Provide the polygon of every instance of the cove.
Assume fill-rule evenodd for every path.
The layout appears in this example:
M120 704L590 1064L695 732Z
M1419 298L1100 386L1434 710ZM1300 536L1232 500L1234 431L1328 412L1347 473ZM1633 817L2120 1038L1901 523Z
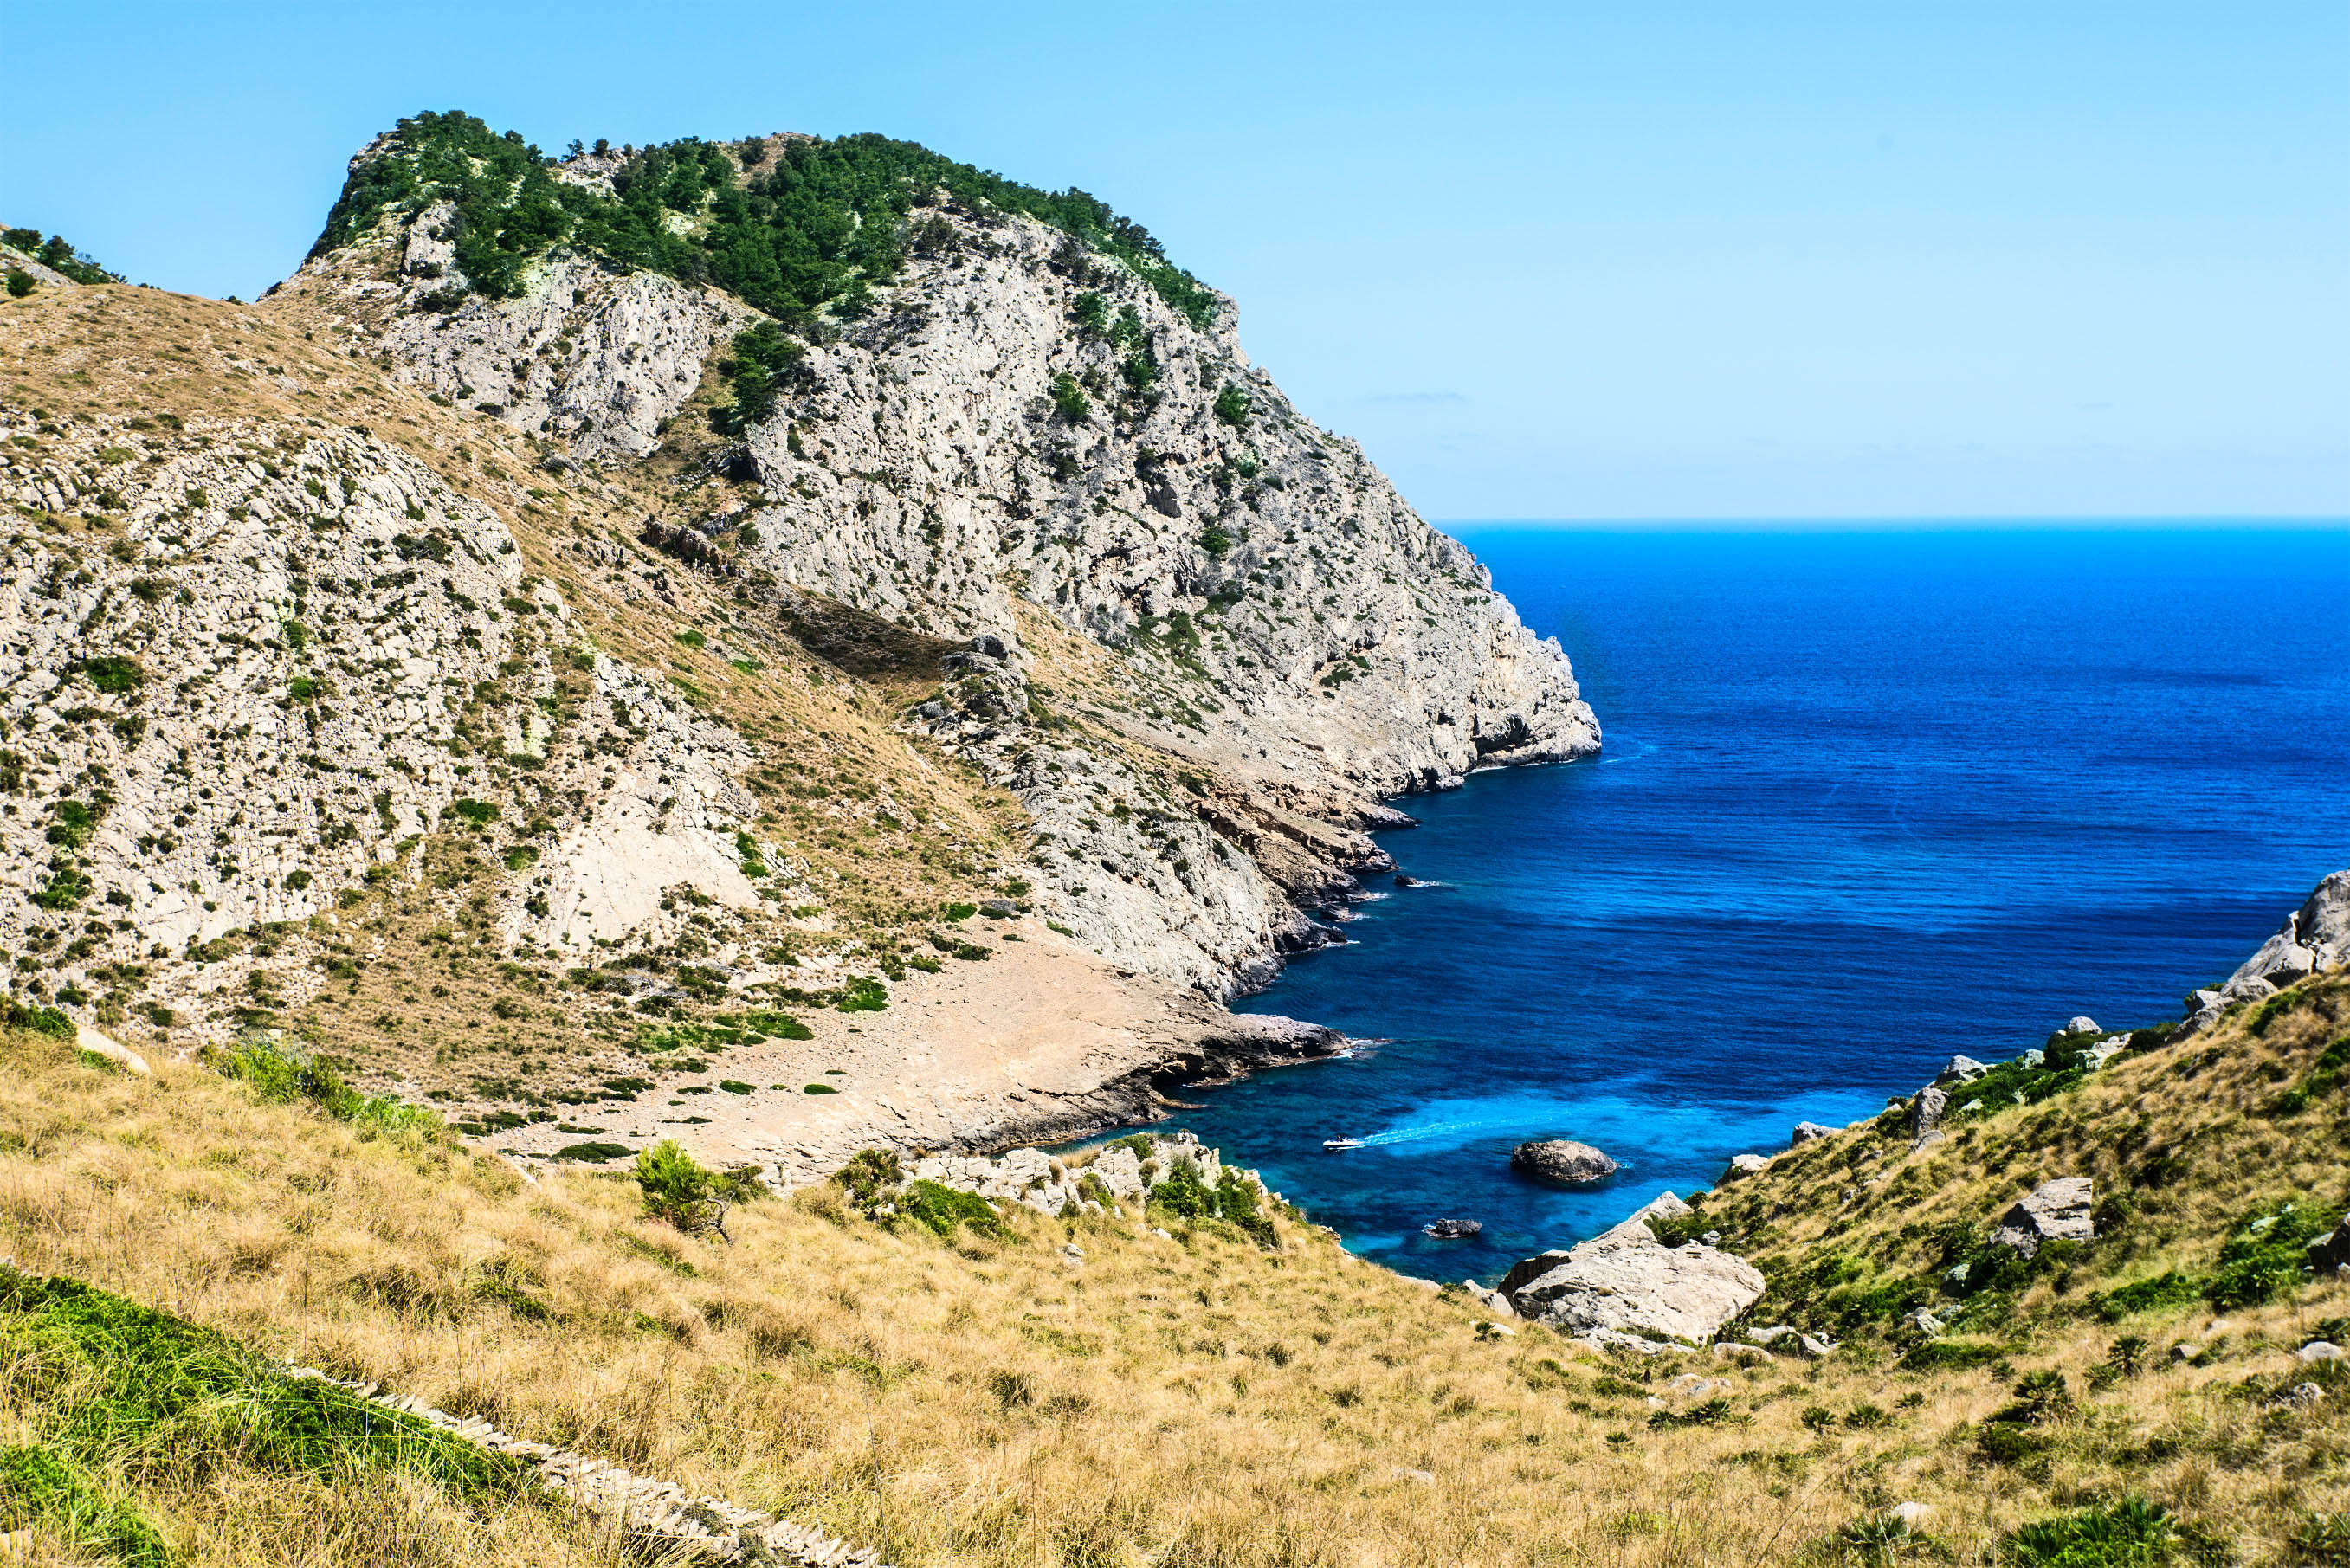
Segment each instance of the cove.
M1917 1087L1953 1052L1998 1058L2033 1045L2077 1012L2115 1026L2178 1016L2180 994L2232 969L2324 875L2350 863L2350 530L2299 528L1950 529L1898 532L1459 530L1535 630L1560 638L1607 732L1604 755L1585 763L1473 774L1459 791L1399 801L1420 823L1381 840L1421 888L1379 886L1342 913L1349 945L1303 957L1243 1009L1292 1013L1377 1043L1347 1058L1197 1091L1175 1121L1248 1165L1363 1254L1423 1277L1493 1279L1517 1258L1594 1234L1659 1190L1710 1186L1731 1153L1780 1149L1797 1119L1842 1124ZM1627 1162L1609 1188L1561 1192L1512 1175L1509 1148L1539 1136L1581 1138ZM1442 1216L1482 1220L1476 1239L1433 1241L1419 1228ZM1326 1154L1337 1135L1370 1147Z

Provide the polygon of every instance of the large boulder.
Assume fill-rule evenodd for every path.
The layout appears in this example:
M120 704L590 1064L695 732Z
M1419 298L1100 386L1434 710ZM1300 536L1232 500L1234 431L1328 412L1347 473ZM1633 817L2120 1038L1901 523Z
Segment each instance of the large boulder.
M1768 1157L1749 1153L1742 1153L1731 1157L1726 1168L1719 1179L1719 1184L1725 1184L1762 1173L1768 1168L1770 1162Z
M2014 1204L2002 1218L1991 1239L1992 1244L2010 1246L2026 1257L2033 1256L2043 1242L2057 1240L2085 1241L2095 1239L2091 1210L2094 1202L2093 1180L2087 1177L2069 1177L2045 1182Z
M1518 1314L1575 1336L1650 1335L1697 1342L1705 1340L1762 1297L1766 1284L1759 1272L1742 1260L1698 1242L1669 1249L1659 1241L1647 1220L1690 1211L1669 1192L1621 1224L1569 1250L1549 1251L1514 1265L1499 1287Z
M2350 963L2350 869L2329 875L2275 934L2230 977L2230 985L2258 980L2282 990L2314 973Z
M1809 1142L1836 1137L1843 1129L1830 1127L1807 1120L1800 1123L1793 1129L1790 1141L1791 1147L1800 1146Z
M1970 1083L1982 1076L1988 1070L1987 1064L1963 1054L1954 1054L1933 1082L1938 1085Z
M1949 1096L1942 1089L1929 1085L1912 1098L1909 1107L1909 1122L1913 1141L1920 1142L1938 1129L1948 1109Z
M1618 1162L1592 1146L1569 1140L1555 1139L1525 1142L1515 1148L1511 1157L1512 1168L1538 1179L1565 1185L1590 1185L1603 1180L1619 1170Z

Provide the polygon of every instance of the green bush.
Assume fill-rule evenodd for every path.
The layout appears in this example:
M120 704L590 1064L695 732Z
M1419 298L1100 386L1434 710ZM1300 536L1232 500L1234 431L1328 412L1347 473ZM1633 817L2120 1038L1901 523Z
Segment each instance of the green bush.
M665 1139L638 1154L635 1173L640 1190L644 1212L650 1218L664 1220L683 1229L693 1228L707 1218L713 1197L714 1177L672 1139Z
M1055 408L1062 419L1072 424L1084 424L1089 420L1091 409L1090 399L1072 374L1062 372L1055 375L1051 384L1050 396Z
M23 298L33 293L38 285L31 274L18 266L9 266L5 274L5 286L7 294L13 298Z
M26 1031L68 1042L78 1039L78 1029L71 1017L57 1008L43 1006L27 1007L16 1000L0 1001L0 1023L10 1029Z
M2090 1305L2105 1322L2117 1322L2128 1315L2178 1305L2198 1299L2205 1289L2205 1281L2173 1270L2121 1286L2110 1292L2091 1293Z
M875 1209L889 1199L905 1179L899 1159L895 1151L868 1148L855 1155L832 1179L844 1189L849 1199L869 1217Z
M2272 1210L2248 1215L2222 1247L2217 1270L2204 1290L2211 1305L2221 1310L2261 1304L2298 1290L2306 1267L2308 1243L2332 1231L2344 1219L2339 1205L2288 1201Z
M958 1227L967 1228L977 1234L993 1239L1007 1239L1011 1233L995 1211L982 1198L924 1179L917 1179L906 1190L899 1210L943 1239L951 1236Z
M879 977L860 976L852 978L844 989L836 1005L842 1012L879 1012L886 1009L888 1002L888 991Z
M1215 418L1224 423L1236 427L1244 426L1251 415L1252 401L1248 394L1236 385L1228 382L1221 389L1212 406Z
M1990 1341L1953 1339L1928 1339L1911 1347L1901 1358L1899 1364L1903 1368L1913 1371L1961 1370L1986 1366L2003 1358L2007 1353L2004 1347Z
M2047 1438L2021 1423L1994 1420L1981 1424L1977 1432L1976 1453L1986 1462L1997 1465L2012 1466L2025 1464L2042 1455L2050 1445Z
M2160 1506L2132 1496L2109 1505L2095 1506L2019 1527L2001 1539L1998 1560L2012 1568L2160 1568L2175 1563L2199 1563L2225 1560L2219 1541L2187 1524Z
M103 656L77 661L72 668L100 692L111 695L123 695L134 691L143 682L143 670L134 659L120 656Z
M442 1135L444 1124L435 1112L387 1095L370 1096L347 1083L333 1064L316 1055L291 1051L265 1036L254 1036L228 1045L206 1048L205 1060L221 1075L247 1084L262 1099L277 1102L308 1100L331 1116L354 1127L363 1137L412 1136L431 1140Z

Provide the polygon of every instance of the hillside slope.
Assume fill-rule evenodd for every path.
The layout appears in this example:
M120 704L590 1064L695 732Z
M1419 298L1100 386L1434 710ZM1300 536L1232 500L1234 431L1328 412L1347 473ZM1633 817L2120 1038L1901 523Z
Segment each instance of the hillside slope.
M2305 1268L2304 1233L2340 1213L2348 986L2326 977L2030 1104L1987 1111L1921 1156L1870 1127L1810 1144L1697 1207L1768 1272L1771 1294L1723 1342L1790 1320L1838 1340L1830 1352L1601 1349L1367 1266L1275 1204L1253 1228L1209 1217L1172 1185L1099 1213L962 1207L911 1193L889 1209L834 1183L735 1208L723 1241L649 1218L634 1183L569 1171L529 1177L447 1142L407 1112L230 1057L247 1083L170 1063L140 1078L35 1033L0 1044L21 1069L0 1086L0 1223L19 1267L94 1283L300 1363L822 1530L901 1563L1659 1564L1705 1562L2099 1565L2339 1563L2350 1524L2350 1381L2320 1344L2350 1334L2350 1279ZM261 1441L191 1427L182 1469L128 1463L28 1369L48 1319L19 1293L0 1297L0 1441L62 1454L94 1480L92 1511L142 1520L191 1561L637 1563L644 1548L551 1497L486 1489L449 1467L406 1473L355 1444L341 1462L289 1465ZM2106 1183L2099 1241L1980 1271L1983 1226L2043 1176L2078 1169ZM3 1524L30 1525L34 1493L0 1485ZM1945 1333L1904 1321L1916 1303L1949 1318ZM111 1375L87 1347L78 1378Z
M981 1147L1149 1113L1170 1078L1327 1049L1326 1034L1231 1019L1212 1003L1271 976L1283 952L1335 939L1310 913L1390 864L1366 830L1408 821L1379 800L1482 765L1584 754L1598 737L1561 654L1528 635L1464 551L1424 526L1349 445L1313 430L1238 355L1230 303L1172 271L1107 213L1083 237L1001 181L1003 202L893 174L850 225L895 258L835 273L815 306L719 288L613 225L515 239L547 179L597 200L677 161L662 149L546 165L463 117L424 116L362 152L317 255L290 284L249 306L54 276L0 307L0 421L15 519L0 626L1 933L21 954L12 992L164 1052L284 1027L508 1147L534 1153L684 1130L712 1156L824 1170L864 1143ZM708 177L646 233L712 226L749 148L696 143ZM965 179L923 153L920 178Z

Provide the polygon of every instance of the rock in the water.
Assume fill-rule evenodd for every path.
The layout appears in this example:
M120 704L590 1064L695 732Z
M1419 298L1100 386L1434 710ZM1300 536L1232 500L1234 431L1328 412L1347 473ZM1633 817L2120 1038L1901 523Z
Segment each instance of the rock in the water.
M1770 1161L1768 1157L1749 1153L1731 1156L1728 1166L1720 1179L1721 1185L1759 1174L1769 1168Z
M2095 1238L2091 1214L2094 1199L2092 1178L2070 1177L2047 1181L2011 1207L1990 1239L1993 1244L2010 1246L2028 1257L2034 1255L2043 1242L2059 1240L2086 1241Z
M1588 1185L1603 1180L1619 1170L1618 1162L1592 1146L1570 1140L1555 1139L1526 1142L1514 1148L1510 1160L1513 1168L1539 1179L1568 1185Z
M1811 1121L1803 1121L1795 1127L1791 1136L1791 1146L1799 1146L1813 1141L1835 1136L1843 1129L1829 1127Z
M1436 1220L1424 1227L1424 1233L1436 1239L1451 1239L1474 1236L1482 1231L1482 1222L1471 1220L1448 1218Z

